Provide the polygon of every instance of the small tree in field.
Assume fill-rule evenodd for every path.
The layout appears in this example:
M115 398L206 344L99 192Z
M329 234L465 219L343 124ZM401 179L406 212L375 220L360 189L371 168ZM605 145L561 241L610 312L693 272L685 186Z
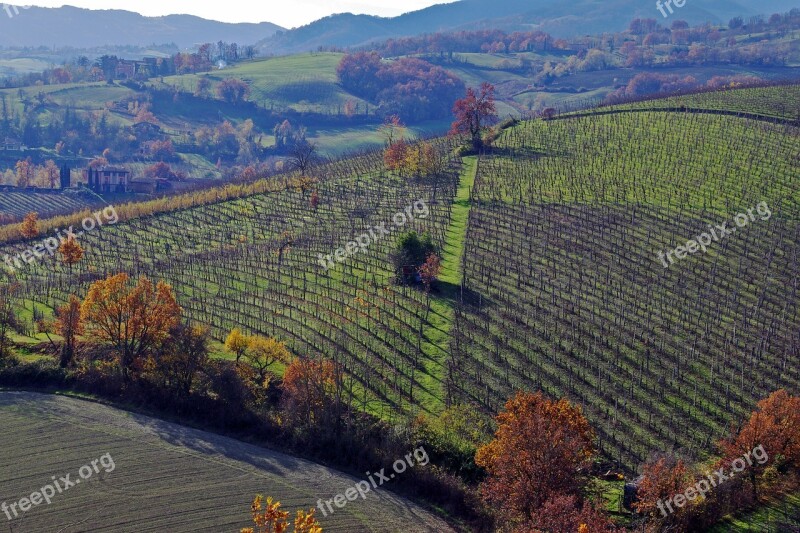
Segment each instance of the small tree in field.
M468 87L466 96L456 101L453 110L455 118L450 131L450 135L469 134L474 150L479 150L483 147L482 134L484 128L497 118L494 94L495 90L494 86L488 83L483 83L478 91Z
M38 218L38 214L34 212L29 212L25 217L21 225L20 230L21 233L24 238L31 239L36 237L39 235Z
M291 354L285 344L272 337L268 338L257 336L249 337L247 349L245 355L248 361L258 374L259 383L265 387L268 383L268 377L269 367L277 362L281 362L285 363L289 361Z
M398 239L391 258L397 276L400 281L407 282L413 276L418 273L419 269L426 261L429 256L436 253L436 248L432 241L431 235L426 232L420 235L415 231L409 231L402 234Z
M72 237L70 237L59 246L58 251L61 254L62 262L68 265L71 274L72 270L72 266L77 263L82 259L84 251L78 242Z
M426 293L430 291L432 283L437 279L441 272L441 260L438 255L431 253L428 256L425 262L418 270L422 282L425 287Z

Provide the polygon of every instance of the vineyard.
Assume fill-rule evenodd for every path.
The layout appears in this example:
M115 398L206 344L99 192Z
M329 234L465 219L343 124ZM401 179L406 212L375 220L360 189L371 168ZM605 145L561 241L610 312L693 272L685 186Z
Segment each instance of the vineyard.
M72 293L84 294L91 282L117 271L167 280L173 287L188 319L211 325L214 337L222 339L234 328L284 339L296 354L323 354L342 363L353 378L351 393L359 408L383 415L411 411L416 405L442 406L440 378L445 361L426 358L420 349L423 329L429 318L430 300L416 288L393 285L391 263L387 260L394 238L385 237L347 261L327 270L320 263L319 254L328 255L363 233L384 223L390 231L395 225L393 216L422 199L431 214L397 226L395 230L427 230L441 244L449 221L450 202L457 184L456 161L442 178L420 181L386 175L379 153L329 164L315 171L320 202L315 211L311 206L309 191L289 189L137 219L85 234L80 240L87 251L84 259L71 270L50 258L16 272L30 296L29 309L59 305ZM27 245L20 243L1 250L12 256L24 250ZM439 149L446 154L453 146L442 141Z
M763 87L757 87L729 90L724 90L656 99L614 106L613 109L629 109L644 110L656 107L661 108L668 107L722 111L759 115L791 120L800 121L800 108L797 104L800 99L800 84L791 84Z
M435 413L448 404L463 403L493 414L516 389L539 390L579 402L598 431L601 454L631 472L653 451L677 447L701 457L713 449L712 443L761 398L777 388L800 389L799 201L800 130L788 125L719 114L642 111L524 122L503 131L491 153L465 162L455 155L456 139L436 140L436 148L448 161L448 171L436 178L409 178L386 172L380 152L341 160L313 169L320 205L312 206L310 188L278 188L201 204L189 202L179 208L110 225L80 237L87 254L71 269L52 259L20 269L14 276L24 285L26 318L49 312L73 293L83 296L91 282L120 271L169 281L189 319L212 326L213 337L221 341L232 328L284 339L295 354L322 354L341 363L351 378L348 393L354 407L389 419L423 410ZM432 293L394 283L389 255L399 230L426 230L445 251L445 278ZM708 93L691 97L698 107L788 117L795 87ZM658 256L762 203L769 208L728 237L665 268ZM319 259L382 223L394 232L327 270ZM393 217L421 199L429 208L429 215L393 223ZM25 242L0 246L0 256L22 252Z
M104 204L99 198L82 195L66 195L62 194L3 191L0 194L0 215L20 220L29 212L37 212L42 218L68 214L80 210Z
M448 372L448 396L495 411L515 389L541 389L556 397L567 396L581 403L599 432L599 445L604 455L631 469L645 460L650 452L678 447L702 457L735 417L749 410L766 392L783 387L799 389L800 319L798 312L799 184L798 131L793 128L719 115L640 112L546 122L530 122L505 132L498 144L499 154L481 159L474 191L464 265L468 302L458 309ZM665 268L657 255L705 232L710 224L720 224L764 201L772 212L709 248Z

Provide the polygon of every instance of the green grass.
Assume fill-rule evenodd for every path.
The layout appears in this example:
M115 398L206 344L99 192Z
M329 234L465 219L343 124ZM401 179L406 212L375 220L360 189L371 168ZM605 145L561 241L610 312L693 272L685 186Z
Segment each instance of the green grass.
M431 311L423 328L423 340L420 346L425 357L422 384L425 389L443 391L451 331L454 320L454 309L462 281L461 260L463 254L470 208L469 193L474 183L477 167L477 157L463 158L464 163L460 176L458 189L452 201L450 222L448 226L442 253L441 273L430 301ZM444 407L444 398L434 394L428 401L421 401L420 404L426 411L435 413Z
M786 530L779 524L787 520L796 527L800 524L790 521L793 515L796 521L800 511L800 491L776 499L756 510L737 516L731 516L727 517L712 529L710 533L749 533L753 532L764 533L782 533Z
M228 78L237 78L246 81L251 87L250 100L268 108L277 110L292 109L303 112L335 113L342 108L347 101L351 100L358 104L361 114L366 110L366 104L363 100L344 91L337 83L336 68L343 54L333 53L313 53L254 60L240 63L228 68L201 74L173 76L164 78L164 84L175 86L194 93L199 77L206 77L211 80L214 87L222 80Z

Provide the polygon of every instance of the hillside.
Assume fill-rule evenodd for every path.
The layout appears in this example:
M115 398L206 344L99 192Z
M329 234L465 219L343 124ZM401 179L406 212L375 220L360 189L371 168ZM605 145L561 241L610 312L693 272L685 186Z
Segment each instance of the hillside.
M321 203L313 210L306 191L280 189L120 224L84 236L85 259L71 271L48 260L17 273L26 288L28 313L65 301L71 291L82 295L100 271L133 270L170 282L189 317L210 326L217 340L235 327L285 339L294 353L320 353L343 364L354 378L353 397L358 408L390 419L417 409L437 413L446 405L461 402L492 414L515 389L540 389L555 397L564 395L582 405L599 432L602 455L632 473L651 451L676 447L702 458L717 437L768 392L782 387L797 392L800 323L797 263L799 210L797 127L737 116L742 108L773 116L784 114L796 89L765 92L760 88L692 96L699 108L731 107L731 115L639 110L522 123L503 132L495 152L475 161L450 155L449 171L436 179L408 179L385 171L380 153L330 163L313 171ZM392 284L388 237L328 270L320 266L322 256L421 200L429 209L429 217L416 217L402 229L428 230L445 252L446 276L431 299L415 288ZM732 236L665 269L657 252L671 250L714 225L765 202L766 210ZM441 154L453 154L453 139L435 143ZM24 245L0 247L0 254L19 252ZM281 254L287 235L291 235L290 251Z
M338 47L359 46L386 39L440 32L491 28L509 31L530 31L534 29L548 32L558 37L575 37L581 35L623 30L629 21L638 17L662 19L661 15L654 5L628 0L600 3L589 0L565 3L554 0L462 0L431 7L392 18L347 14L333 15L305 26L276 34L259 42L260 49L270 53L291 53L312 50L320 46L334 46ZM794 0L772 0L764 2L749 0L722 3L711 0L697 0L682 7L678 17L693 24L727 22L731 17L782 12L798 6Z
M54 497L51 504L33 509L14 525L24 527L24 531L45 530L131 532L152 531L235 531L253 524L248 510L255 493L280 493L284 509L314 508L319 497L337 494L357 483L356 479L314 463L224 437L81 400L64 397L22 392L0 392L0 421L6 429L0 437L5 468L13 465L14 479L4 478L1 489L5 497L27 494L54 475L70 475L79 484ZM448 525L412 503L386 491L372 492L357 506L346 507L325 518L325 531L436 532L453 531ZM98 473L84 481L78 477L80 467L109 453L112 462L105 459Z
M208 20L188 15L172 15L161 17L146 17L133 12L120 10L94 10L65 6L57 8L43 8L39 7L17 8L17 13L11 12L0 17L0 47L38 47L42 44L42 36L46 35L46 44L50 47L66 47L81 48L108 45L144 45L173 43L182 48L191 47L203 42L231 41L249 45L272 35L283 28L269 22L232 24Z

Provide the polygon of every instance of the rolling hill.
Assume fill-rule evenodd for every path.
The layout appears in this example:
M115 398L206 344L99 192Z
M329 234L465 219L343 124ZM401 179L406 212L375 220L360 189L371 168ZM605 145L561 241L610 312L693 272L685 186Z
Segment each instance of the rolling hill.
M82 294L102 272L132 270L170 282L189 318L208 325L220 340L234 327L284 339L295 353L320 353L343 364L354 378L354 401L360 409L391 419L421 410L434 414L456 402L492 414L515 389L540 390L581 403L599 434L603 457L632 473L651 451L678 448L690 455L706 456L713 441L770 391L783 387L797 393L800 323L797 262L800 213L796 125L774 121L788 112L797 87L736 90L690 97L693 109L617 108L549 121L528 121L505 129L492 152L476 159L457 156L453 138L435 141L436 149L447 158L449 170L435 179L409 178L386 172L380 152L332 162L314 170L320 202L315 211L304 191L280 187L266 191L242 190L241 196L124 223L84 236L85 259L72 270L48 260L16 274L25 287L27 314L62 303L70 293ZM393 238L385 238L328 271L319 258L419 201L429 206L429 216L410 219L402 229L428 230L444 251L445 276L430 299L416 288L395 285L388 257ZM657 252L676 248L714 224L722 224L763 203L769 212L707 250L664 268ZM0 255L19 253L24 243L0 247ZM288 233L294 237L290 252L278 255Z

